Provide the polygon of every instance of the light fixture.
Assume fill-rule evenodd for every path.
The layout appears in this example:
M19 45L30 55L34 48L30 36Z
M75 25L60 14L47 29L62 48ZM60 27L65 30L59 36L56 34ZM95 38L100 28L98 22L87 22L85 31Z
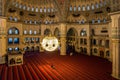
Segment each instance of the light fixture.
M41 44L42 44L43 49L45 49L47 51L54 51L58 48L59 44L58 39L54 36L51 35L44 37Z

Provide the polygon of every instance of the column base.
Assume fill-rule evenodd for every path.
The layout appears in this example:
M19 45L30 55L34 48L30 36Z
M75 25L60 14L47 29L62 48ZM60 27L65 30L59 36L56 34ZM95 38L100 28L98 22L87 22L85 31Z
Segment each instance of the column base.
M119 80L120 80L120 76L116 76L112 74L111 76Z

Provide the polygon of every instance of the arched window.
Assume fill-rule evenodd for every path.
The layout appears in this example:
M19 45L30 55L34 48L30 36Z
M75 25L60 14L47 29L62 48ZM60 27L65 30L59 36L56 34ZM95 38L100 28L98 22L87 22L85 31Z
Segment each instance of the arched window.
M98 23L102 22L101 21L98 17Z
M15 17L14 20L16 23L18 21L17 17Z
M29 32L30 36L32 34L32 30L30 30Z
M19 4L17 3L16 2L15 7L18 7Z
M34 24L37 24L37 21L34 21Z
M86 29L82 29L80 33L81 36L87 36L87 34Z
M48 8L48 13L50 13L50 8Z
M83 25L85 22L83 18L81 22Z
M96 8L99 8L99 4L97 2L96 4Z
M54 12L54 10L55 9L51 8L51 12Z
M12 16L10 16L9 19L11 22L13 20Z
M19 6L20 10L22 8L22 4L20 4Z
M103 22L106 23L106 19L104 17Z
M24 30L24 34L27 34L27 32L28 31Z
M31 11L34 11L34 7L33 8L32 6Z
M80 4L78 7L78 11L82 10L81 9Z
M46 13L46 8L44 6L44 13Z
M101 8L103 5L102 1L99 2Z
M72 11L72 5L71 5L69 10Z
M85 6L83 4L82 9L84 12L85 10Z
M23 10L27 9L26 8L25 4L23 7Z
M8 35L13 34L12 29L9 29L8 34L10 34Z
M19 34L19 33L18 29L15 29L15 34Z
M32 20L30 20L29 23L32 24Z
M14 38L14 44L19 44L19 38Z
M42 7L40 7L40 11L42 14Z
M27 11L30 11L30 6L28 6L27 9Z
M8 44L12 44L13 43L13 39L12 38L8 38Z
M87 6L87 10L90 10L90 6L88 4Z
M38 8L37 6L35 11L38 12Z
M35 36L37 33L37 31L34 31Z
M91 7L93 11L95 8L93 3Z
M93 20L92 18L92 24L96 23L95 22L94 18Z
M48 24L48 21L46 19L45 24Z
M76 6L74 6L74 11L76 11Z

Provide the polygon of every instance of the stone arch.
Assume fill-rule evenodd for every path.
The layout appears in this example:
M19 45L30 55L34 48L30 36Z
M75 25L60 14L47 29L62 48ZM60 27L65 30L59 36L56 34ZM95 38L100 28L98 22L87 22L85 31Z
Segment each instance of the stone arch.
M55 36L58 37L60 36L60 30L57 28L55 28L54 33Z
M47 36L51 34L50 28L49 30L48 28L44 30L44 35Z
M19 35L19 29L15 27L10 27L12 28L9 28L7 32L8 32L8 35L15 35L13 34L18 35Z

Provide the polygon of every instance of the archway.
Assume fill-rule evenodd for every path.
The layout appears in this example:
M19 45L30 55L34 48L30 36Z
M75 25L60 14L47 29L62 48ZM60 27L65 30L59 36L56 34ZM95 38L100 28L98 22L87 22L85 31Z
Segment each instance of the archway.
M44 34L44 36L47 36L51 34L51 33L50 29L45 29Z
M60 36L60 31L57 27L54 31L54 34L59 40Z
M71 52L75 53L75 49L76 37L78 35L77 32L74 28L70 28L67 33L67 39L66 37L67 42L66 40L67 48L67 53L70 54Z

